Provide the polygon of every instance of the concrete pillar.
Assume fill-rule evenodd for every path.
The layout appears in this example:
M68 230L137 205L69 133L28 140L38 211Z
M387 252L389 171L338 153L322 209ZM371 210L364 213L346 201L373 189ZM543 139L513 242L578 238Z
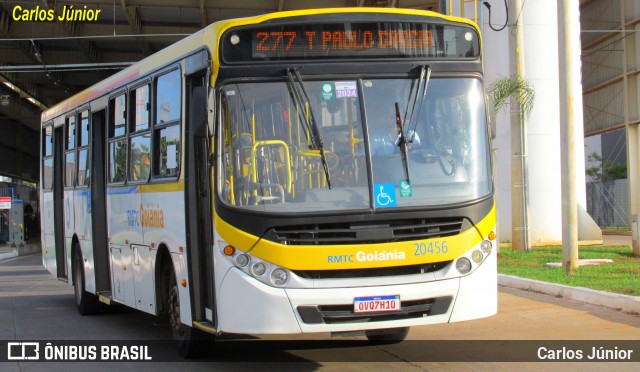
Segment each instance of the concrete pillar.
M640 105L638 89L640 89L640 85L637 80L640 78L637 74L629 75L629 72L637 70L639 66L640 56L640 48L638 45L640 38L635 33L625 38L622 44L623 52L623 64L622 68L624 92L624 117L627 140L627 163L629 199L629 221L631 221L633 215L640 213L640 169L640 134L638 128L638 106ZM626 32L636 31L640 30L640 26L636 25L631 25L627 26L627 22L637 17L636 1L620 1L620 28Z
M526 1L526 6L522 13L525 77L534 87L536 95L535 104L528 120L526 137L527 141L529 217L529 233L531 245L562 244L562 197L560 159L560 123L558 61L558 43L556 1ZM501 241L516 239L511 234L513 211L519 211L521 207L512 205L516 201L511 192L513 153L511 149L511 118L501 114L497 118L497 136L494 144L498 153L498 215ZM485 27L484 42L484 62L487 84L503 76L510 76L516 72L513 68L505 67L504 61L512 57L509 50L512 27L499 32L494 32ZM583 128L582 124L575 130L576 152L580 152L576 162L576 194L578 206L579 240L601 241L600 229L586 212L586 195L584 179ZM493 1L491 24L500 25L504 22L502 3ZM516 19L510 17L509 22L512 26Z

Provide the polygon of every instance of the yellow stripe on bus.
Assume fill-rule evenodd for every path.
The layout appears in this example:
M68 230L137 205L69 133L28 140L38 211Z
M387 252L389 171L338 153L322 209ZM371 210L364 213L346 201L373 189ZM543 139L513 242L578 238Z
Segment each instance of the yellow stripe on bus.
M173 192L180 192L184 191L184 182L182 178L177 182L163 183L153 184L149 184L139 185L138 189L140 193L150 193Z
M460 256L476 245L495 228L496 213L494 205L489 213L477 225L478 230L473 227L457 235L440 238L401 242L370 244L336 245L284 245L256 237L235 228L219 218L216 218L216 229L222 238L240 250L249 251L253 256L292 270L328 270L369 268L399 266L432 263L452 260Z

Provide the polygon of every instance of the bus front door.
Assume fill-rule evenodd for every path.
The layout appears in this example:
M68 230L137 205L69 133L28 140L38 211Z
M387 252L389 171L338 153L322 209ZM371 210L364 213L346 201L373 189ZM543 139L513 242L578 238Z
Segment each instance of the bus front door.
M103 293L111 291L110 278L109 255L107 240L106 192L105 167L105 151L106 135L105 130L106 114L104 109L93 113L91 119L91 136L92 140L91 155L91 187L92 221L93 253L95 269L96 293Z
M188 256L192 276L191 280L195 320L200 321L208 320L215 325L215 314L213 277L211 200L209 157L209 150L207 118L207 75L203 73L197 73L187 77L187 98L188 116L186 122L186 149L185 198L187 212Z

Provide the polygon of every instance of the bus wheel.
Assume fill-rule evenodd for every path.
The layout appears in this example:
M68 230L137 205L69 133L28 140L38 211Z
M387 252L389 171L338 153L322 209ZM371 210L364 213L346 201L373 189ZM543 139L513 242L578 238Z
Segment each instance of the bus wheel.
M85 290L85 277L83 260L79 244L77 242L73 250L73 281L75 298L77 309L80 315L89 315L98 313L102 307L97 296Z
M169 290L167 298L167 306L169 321L171 327L173 338L176 342L179 354L185 358L193 358L203 355L210 344L210 336L202 331L186 325L181 322L180 315L180 307L179 290L177 285L175 272L172 271L170 281Z
M379 344L390 344L397 343L401 342L406 339L410 328L408 327L404 327L400 328L396 328L366 331L365 335L369 341Z

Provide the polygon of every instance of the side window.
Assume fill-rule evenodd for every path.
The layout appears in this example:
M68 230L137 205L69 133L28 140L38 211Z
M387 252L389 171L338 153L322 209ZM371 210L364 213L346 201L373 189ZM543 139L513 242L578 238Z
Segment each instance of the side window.
M180 114L181 116L181 79L180 70L175 70L157 78L155 82L155 93L154 97L155 111L153 137L154 158L153 174L157 177L177 177L179 174L179 169L181 161Z
M78 174L77 185L80 186L85 186L89 184L89 175L90 169L89 165L88 150L87 148L83 148L78 150Z
M88 146L89 142L89 115L88 111L83 111L79 117L80 123L79 140L78 142L80 147Z
M65 160L66 158L65 167L65 187L73 187L75 178L75 150L70 152L66 153Z
M53 148L52 144L53 136L53 127L51 125L43 129L42 134L42 154L43 158L42 171L42 188L45 190L51 190L53 185Z
M122 139L110 142L109 149L109 156L110 160L109 167L109 182L114 183L125 182L126 167L126 141L124 138Z
M76 146L76 129L75 116L71 116L67 118L66 129L66 139L67 137L66 145L65 149L68 150L74 149Z
M155 102L156 106L155 110L156 116L155 115L156 124L162 124L180 120L181 104L181 87L180 70L175 70L157 78L156 83L156 98Z
M129 181L138 182L148 181L150 173L151 160L150 157L150 147L151 143L150 134L148 131L130 138L130 142Z
M65 164L64 168L65 170L64 187L75 187L76 169L76 119L74 114L66 119L66 138L65 145L66 149L65 156Z
M129 156L129 176L128 180L131 182L144 182L148 181L151 171L151 143L150 120L150 85L144 85L132 90L130 98L131 99L130 106L133 112L131 118L130 129L129 147L130 151Z
M109 131L109 164L108 181L111 183L120 183L126 181L127 147L127 142L125 137L126 131L126 94L122 94L111 99L109 103L110 112L108 125Z
M44 129L43 128L42 149L43 157L48 157L52 156L53 146L53 131L52 126L49 126Z
M110 107L109 136L110 138L122 136L125 134L126 104L126 94L122 94L110 100Z
M155 147L156 157L155 161L154 174L161 177L170 177L178 175L180 160L180 129L179 125L173 125L157 130L155 133L156 137Z
M130 131L133 132L148 130L150 126L150 114L149 91L149 85L145 85L135 89L131 94L131 105L133 112Z
M88 146L89 148L89 113L86 109L79 114L79 129L80 127L79 135L78 161L77 186L85 186L89 184L90 180L90 160L88 155L89 153Z

